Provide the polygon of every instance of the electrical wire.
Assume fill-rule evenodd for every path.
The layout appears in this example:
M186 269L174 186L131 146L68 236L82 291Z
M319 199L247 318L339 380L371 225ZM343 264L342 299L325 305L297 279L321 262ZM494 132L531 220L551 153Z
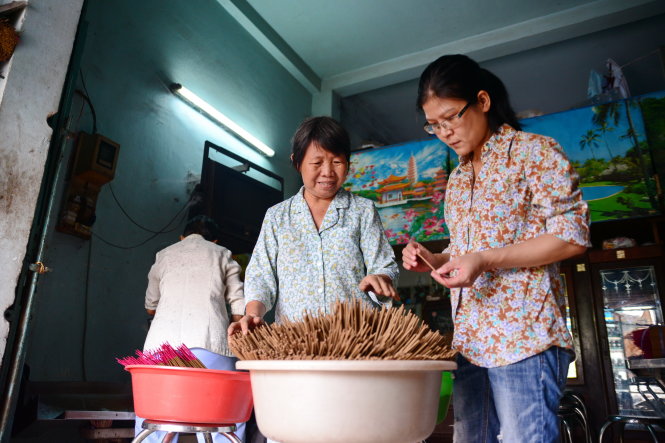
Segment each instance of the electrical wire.
M181 209L170 219L168 223L158 230L154 230L146 227L137 222L124 208L117 197L110 182L108 184L112 196L121 211L133 224L142 229L153 234L142 242L132 246L124 246L116 244L107 240L92 231L92 235L104 243L110 246L122 249L133 249L143 245L154 238L158 235L175 231L184 218L184 215L173 228L167 229L177 218L192 202L191 197ZM90 108L93 121L93 133L97 133L97 120L96 113L89 94L82 69L79 69L83 91L79 89L75 91L83 98Z
M159 230L153 230L142 225L132 218L129 214L124 208L117 197L110 182L109 181L108 185L114 200L124 215L134 224L138 227L148 232L156 234L166 233L171 232L178 227L168 230L166 230L170 223L165 226ZM187 202L191 201L191 199Z
M187 214L185 213L183 214L177 224L173 229L169 230L163 230L167 227L171 225L182 212L192 204L192 199L190 199L160 231L156 231L150 236L141 242L135 245L129 246L124 246L116 244L105 239L94 232L92 232L92 235L97 238L104 243L110 246L125 250L134 249L141 246L145 244L159 235L165 233L171 232L177 229L179 224L184 220Z
M627 62L622 65L620 65L620 68L624 69L623 68L632 64L646 58L659 53L659 50L653 50L653 51L631 60Z
M93 120L93 134L97 134L97 119L95 110L91 100L90 95L87 89L82 69L80 69L81 82L83 87L84 92L77 90L76 91L85 99L88 104L90 108Z
M87 343L88 317L89 295L90 270L91 264L92 241L89 241L88 246L87 263L86 268L83 313L82 341L81 346L81 369L83 381L87 381L86 352Z

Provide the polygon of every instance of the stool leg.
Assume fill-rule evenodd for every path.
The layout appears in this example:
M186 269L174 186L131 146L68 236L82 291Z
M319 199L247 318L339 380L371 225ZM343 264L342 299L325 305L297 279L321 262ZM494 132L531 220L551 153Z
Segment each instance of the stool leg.
M131 443L141 443L149 435L153 433L154 432L153 430L143 429L134 439Z
M658 439L656 434L651 424L645 423L645 425L647 428L653 439L654 443L658 443Z
M583 426L585 435L586 443L592 443L592 439L590 430L587 421L586 414L583 409L577 408L577 407L573 409L576 414L581 421L581 422Z
M625 428L625 423L623 422L619 422L619 443L623 443L623 436Z
M167 432L167 433L162 440L162 443L171 443L177 435L179 433L175 432Z
M213 443L213 440L210 432L205 432L203 433L204 441L206 443Z
M571 429L570 425L566 419L563 419L563 422L565 426L567 441L571 443L573 443Z
M560 431L560 439L561 443L572 443L567 440L567 436L565 431L567 430L567 424L564 418L560 416L560 427L559 425Z
M242 441L238 438L234 432L229 432L231 433L220 433L224 436L229 440L234 443L242 443Z
M603 443L603 439L605 431L614 423L610 421L606 421L603 425L600 431L599 438L599 443Z

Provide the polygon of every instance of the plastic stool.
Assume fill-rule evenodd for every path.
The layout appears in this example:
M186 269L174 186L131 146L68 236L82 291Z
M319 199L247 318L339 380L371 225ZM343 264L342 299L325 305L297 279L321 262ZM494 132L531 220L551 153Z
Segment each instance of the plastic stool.
M170 422L145 419L142 425L144 430L135 437L132 443L140 443L149 435L156 431L163 431L167 432L161 443L170 443L178 433L203 433L204 438L206 443L213 443L212 437L212 433L220 433L233 443L242 443L240 439L236 436L234 432L236 428L235 424L210 424L192 423Z
M623 431L626 424L638 424L646 427L652 438L654 443L659 443L658 437L653 426L658 425L665 428L665 419L656 417L630 416L614 415L608 417L601 429L599 439L599 443L603 443L603 437L606 430L612 425L616 423L619 423L621 427L619 437L622 442Z
M587 410L580 396L571 391L566 391L563 396L557 414L561 420L562 431L561 441L565 443L573 443L572 426L576 423L581 426L585 436L585 443L592 443L592 438L589 425Z

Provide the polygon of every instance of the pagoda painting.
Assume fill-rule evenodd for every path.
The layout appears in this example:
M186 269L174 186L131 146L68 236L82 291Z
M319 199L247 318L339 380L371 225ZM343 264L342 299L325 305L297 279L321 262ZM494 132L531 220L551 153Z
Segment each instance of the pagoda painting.
M450 236L444 220L444 200L448 176L457 163L457 155L438 139L432 139L366 150L352 153L350 171L344 187L350 191L374 201L391 244L406 244L410 238L420 242L444 239Z

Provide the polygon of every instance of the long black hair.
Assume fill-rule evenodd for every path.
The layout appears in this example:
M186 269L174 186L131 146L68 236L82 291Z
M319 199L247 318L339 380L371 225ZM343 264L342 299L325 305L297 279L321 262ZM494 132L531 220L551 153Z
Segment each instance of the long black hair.
M427 100L432 97L464 99L470 103L476 103L478 91L485 90L490 96L491 104L488 114L488 123L492 132L496 132L505 122L517 130L521 130L521 126L510 104L508 93L502 81L495 75L489 71L480 67L478 63L467 56L459 54L453 55L444 55L428 65L421 75L418 90L417 106L420 110Z

